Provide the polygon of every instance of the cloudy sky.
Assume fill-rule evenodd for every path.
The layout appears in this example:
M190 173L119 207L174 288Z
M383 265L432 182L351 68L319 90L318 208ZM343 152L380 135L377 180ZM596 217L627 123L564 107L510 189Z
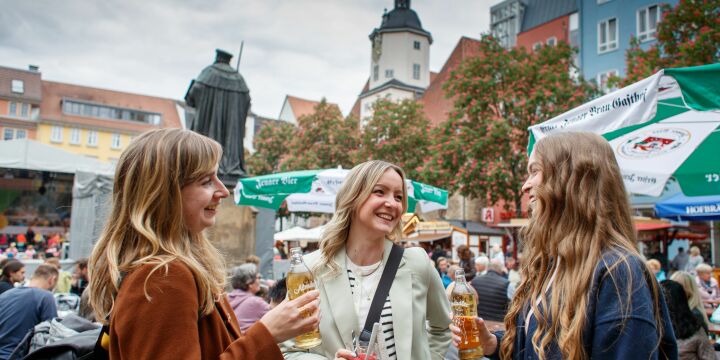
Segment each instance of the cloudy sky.
M77 0L0 0L0 65L26 69L28 64L39 65L43 79L178 99L183 98L191 79L214 60L214 48L221 48L237 54L242 40L244 45L240 69L250 88L254 112L262 116L277 117L286 94L316 100L324 96L331 102L338 103L345 114L349 111L369 74L370 44L368 37L372 29L379 26L384 8L393 9L393 0L120 0L93 1ZM500 0L416 0L411 2L425 29L433 34L430 60L431 70L438 72L461 36L477 37L489 29L489 7Z

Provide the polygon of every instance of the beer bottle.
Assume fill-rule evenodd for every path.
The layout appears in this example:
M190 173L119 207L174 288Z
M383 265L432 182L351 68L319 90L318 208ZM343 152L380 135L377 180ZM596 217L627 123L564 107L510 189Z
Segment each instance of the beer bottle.
M463 360L470 359L481 359L483 356L483 351L480 342L480 334L479 329L475 320L477 316L477 306L474 293L466 281L463 268L455 271L455 283L452 291L450 295L450 301L453 314L453 321L454 325L460 328L462 332L461 339L458 345L458 349L459 359Z
M301 248L291 248L291 262L289 271L287 277L287 288L289 300L292 300L316 288L313 276L306 264L304 263ZM295 346L302 349L309 349L321 344L321 339L319 329L314 330L295 337ZM311 315L308 311L302 315L307 317Z

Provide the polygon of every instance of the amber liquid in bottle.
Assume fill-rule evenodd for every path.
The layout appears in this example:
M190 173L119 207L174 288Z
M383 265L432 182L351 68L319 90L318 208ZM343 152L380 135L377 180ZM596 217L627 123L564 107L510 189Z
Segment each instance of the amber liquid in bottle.
M293 248L291 251L292 257L290 270L287 276L287 288L289 300L292 300L316 288L313 275L305 264L302 258L302 254L300 248ZM317 328L312 331L300 335L295 338L295 346L304 349L309 349L317 346L322 343L319 330ZM311 314L308 312L301 314L308 318Z
M459 358L463 360L472 359L481 359L483 356L483 351L480 342L480 332L475 319L477 316L477 305L472 291L466 281L463 270L457 270L456 275L456 282L450 296L450 301L453 314L453 321L454 325L460 328L462 332L461 339L458 345Z

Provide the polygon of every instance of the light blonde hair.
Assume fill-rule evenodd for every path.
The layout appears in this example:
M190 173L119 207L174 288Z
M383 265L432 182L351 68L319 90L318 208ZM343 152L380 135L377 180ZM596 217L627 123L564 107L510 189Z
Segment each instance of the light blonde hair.
M700 255L700 251L699 247L695 246L692 246L689 250L690 255L692 256L696 256Z
M653 273L653 274L661 270L661 263L656 259L650 259L646 261L646 265Z
M213 173L222 154L222 147L212 139L188 130L176 129L150 130L138 136L122 154L117 164L113 189L111 214L92 252L89 262L89 301L98 320L105 321L111 312L118 292L121 275L147 264L155 265L145 280L144 288L146 299L151 300L147 290L149 277L156 271L163 268L167 274L169 262L178 260L188 267L194 276L197 286L199 294L199 313L210 314L225 285L225 267L221 255L203 234L191 234L183 220L181 190L185 186Z
M371 160L355 166L348 174L344 183L338 191L336 198L336 211L326 227L320 243L321 258L313 270L317 272L326 271L325 276L334 276L340 273L340 267L334 260L335 255L344 247L348 237L352 219L356 212L371 194L374 187L386 171L395 171L402 179L402 214L407 210L407 191L404 171L396 165L380 160ZM402 238L402 225L400 220L387 238L395 242Z
M675 281L681 284L688 300L688 304L691 310L696 309L701 313L706 324L709 325L709 321L706 314L700 291L695 280L695 276L685 271L675 271L671 277L671 280Z
M705 273L712 273L713 269L711 266L705 263L700 263L695 267L695 271L698 273L702 272Z
M517 319L529 303L537 320L537 329L531 339L532 345L540 359L545 359L545 351L554 340L564 359L585 359L589 357L583 345L584 328L588 320L587 308L595 269L603 259L603 253L610 251L619 260L608 265L607 274L618 287L617 268L623 266L630 272L629 256L641 258L635 246L636 238L627 195L613 151L605 139L595 134L580 132L568 132L551 135L537 142L534 151L543 176L541 184L535 188L536 203L527 227L522 230L522 237L525 243L521 280L505 318L506 333L500 345L500 354L503 359L512 359ZM658 303L659 291L656 281L648 281L655 304L654 311L657 325L661 323ZM626 316L631 311L632 281L627 281L627 299L619 299ZM560 263L557 274L547 296L545 290L556 265L556 258ZM531 299L541 298L540 306ZM645 271L643 279L651 275ZM662 336L658 333L658 346Z

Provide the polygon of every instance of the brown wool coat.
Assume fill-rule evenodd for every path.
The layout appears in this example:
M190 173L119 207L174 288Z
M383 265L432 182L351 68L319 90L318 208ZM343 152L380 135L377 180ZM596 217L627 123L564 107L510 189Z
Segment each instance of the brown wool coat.
M155 265L145 265L129 273L124 279L111 316L110 325L110 359L124 360L129 359L174 359L283 359L280 349L265 326L259 322L250 327L245 333L241 333L235 316L226 297L216 304L216 311L206 316L201 316L198 311L199 305L197 285L193 275L188 267L179 261L174 261L169 265L167 274L163 267L153 273L147 283L147 290L152 300L146 298L144 292L145 279Z

